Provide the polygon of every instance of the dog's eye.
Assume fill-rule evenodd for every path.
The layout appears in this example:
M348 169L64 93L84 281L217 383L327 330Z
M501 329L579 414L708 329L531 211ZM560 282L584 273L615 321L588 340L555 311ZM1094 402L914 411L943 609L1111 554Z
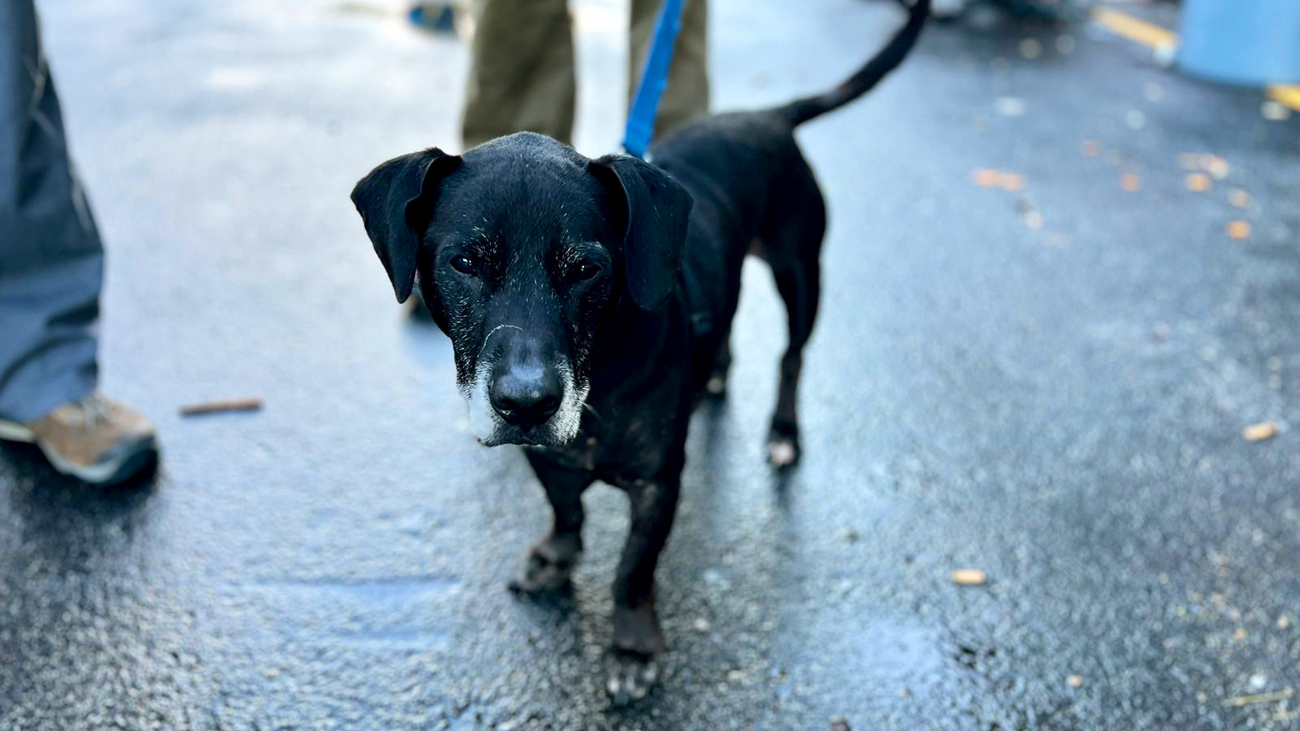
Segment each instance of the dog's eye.
M451 267L460 273L472 276L478 274L478 264L472 259L464 255L457 255L450 260Z
M600 265L589 262L583 262L578 267L576 271L576 275L579 280L588 281L593 279L600 274L601 270Z

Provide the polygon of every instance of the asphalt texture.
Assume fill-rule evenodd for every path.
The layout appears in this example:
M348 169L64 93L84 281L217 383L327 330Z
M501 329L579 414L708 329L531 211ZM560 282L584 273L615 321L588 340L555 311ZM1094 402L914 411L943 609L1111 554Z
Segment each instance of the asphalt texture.
M155 476L102 492L57 477L31 448L0 448L0 729L826 729L838 717L854 729L1296 728L1300 717L1300 620L1300 118L1265 120L1261 92L1202 83L1157 66L1148 50L1083 23L1049 26L984 13L928 29L909 61L867 98L799 133L830 200L823 304L801 391L805 460L779 479L762 462L763 431L774 399L784 317L766 271L753 263L737 324L731 399L695 416L679 517L659 570L659 607L669 646L660 687L629 710L608 707L599 668L610 630L609 584L627 521L623 496L603 486L588 492L587 552L569 603L520 602L504 589L549 518L541 492L517 449L480 449L466 432L447 340L403 315L346 196L355 180L384 158L432 144L455 149L467 54L463 42L411 29L396 4L44 0L44 28L78 163L110 248L102 353L104 390L155 417L166 453ZM713 0L713 75L718 109L757 107L830 86L872 53L903 17L893 2ZM576 2L582 72L579 149L594 155L614 149L622 125L624 3ZM249 395L265 399L262 412L180 419L181 404ZM1185 188L1182 152L1220 155L1204 193ZM1024 176L1020 191L977 186L971 172L986 167ZM1279 426L1273 440L1246 442L1242 428L1269 419ZM984 586L955 586L956 568L986 571ZM1245 240L1225 233L1236 219L1251 225Z

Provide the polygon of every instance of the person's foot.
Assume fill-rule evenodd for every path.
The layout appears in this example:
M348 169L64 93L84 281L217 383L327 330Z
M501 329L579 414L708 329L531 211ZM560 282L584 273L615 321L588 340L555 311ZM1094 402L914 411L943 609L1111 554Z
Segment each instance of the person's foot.
M138 474L156 461L158 452L153 426L144 416L98 393L94 393L78 401L63 404L44 417L24 424L0 419L0 439L36 444L56 470L95 485L110 485L124 481Z

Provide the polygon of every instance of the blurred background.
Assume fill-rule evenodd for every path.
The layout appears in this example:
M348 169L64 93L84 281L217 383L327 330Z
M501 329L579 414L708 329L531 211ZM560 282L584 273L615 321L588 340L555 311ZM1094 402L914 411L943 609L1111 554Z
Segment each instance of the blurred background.
M521 603L503 589L550 515L520 452L478 448L468 433L446 337L401 311L347 195L355 181L384 159L433 144L458 151L472 24L466 13L385 1L39 0L42 30L75 160L109 254L99 350L103 388L154 418L164 454L155 474L101 491L57 475L32 447L0 447L0 728L9 729L703 729L1295 728L1300 721L1300 433L1300 90L1300 13L1291 1L946 2L905 64L864 99L798 132L830 203L821 316L806 361L801 398L805 454L796 472L775 478L761 456L781 348L780 305L764 268L746 269L730 401L695 414L680 515L659 569L659 610L669 645L660 686L639 706L609 709L596 670L608 636L608 585L627 522L622 496L605 486L588 492L587 550L568 605ZM861 65L903 20L889 0L710 0L709 65L715 110L756 108L827 88ZM575 146L589 156L616 150L625 118L628 6L621 0L573 0L579 83ZM181 405L230 398L260 399L260 411L181 418ZM983 573L973 586L953 581L959 568Z

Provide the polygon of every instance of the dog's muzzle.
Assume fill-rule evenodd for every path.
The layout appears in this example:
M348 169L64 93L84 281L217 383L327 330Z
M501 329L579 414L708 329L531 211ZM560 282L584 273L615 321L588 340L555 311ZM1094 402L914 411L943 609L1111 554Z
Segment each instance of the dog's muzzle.
M510 444L545 446L560 446L572 440L578 434L588 387L576 383L567 362L563 361L551 368L535 365L481 366L473 383L462 388L468 403L471 428L480 442L487 446Z

